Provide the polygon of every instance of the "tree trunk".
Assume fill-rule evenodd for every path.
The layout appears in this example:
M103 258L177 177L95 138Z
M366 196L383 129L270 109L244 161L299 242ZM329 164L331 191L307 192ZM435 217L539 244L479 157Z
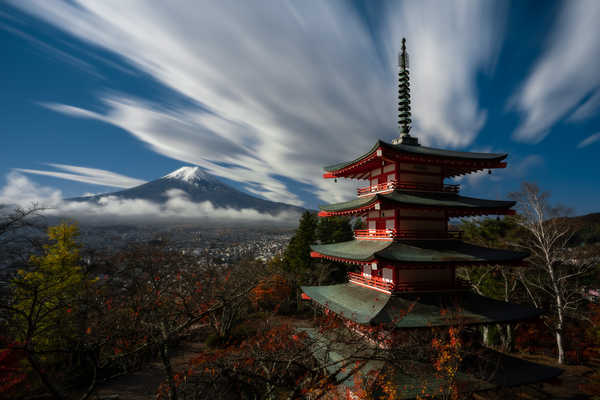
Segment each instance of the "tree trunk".
M177 387L174 378L173 370L170 361L168 343L168 335L166 331L165 323L161 324L162 335L162 339L159 344L160 350L160 354L163 365L164 370L167 377L168 384L169 388L169 400L177 400Z
M54 399L61 400L65 398L58 388L54 386L47 376L43 371L42 367L37 360L30 350L26 348L25 351L26 357L28 361L44 385L51 394Z
M563 345L563 339L561 331L556 330L556 337L558 352L558 363L560 364L564 364L565 362L565 357Z
M486 325L485 324L482 328L482 330L483 344L488 347L491 347L492 345L491 340L491 336L490 327Z
M512 325L508 324L506 324L504 328L505 335L504 350L508 352L512 352L514 349L513 332Z

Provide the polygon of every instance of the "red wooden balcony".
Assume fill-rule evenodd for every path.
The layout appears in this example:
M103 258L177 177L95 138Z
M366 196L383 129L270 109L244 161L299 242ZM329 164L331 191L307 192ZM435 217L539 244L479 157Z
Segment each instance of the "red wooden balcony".
M461 239L462 237L463 231L458 230L440 231L414 230L379 229L362 229L354 231L354 237L357 239L367 240L372 239L386 240L403 239Z
M367 286L373 289L388 293L391 293L394 289L393 283L387 282L382 279L383 278L375 277L368 278L359 273L348 272L348 278L350 282L364 286Z
M378 239L393 240L396 236L396 229L360 229L354 231L354 237L357 239Z
M470 288L469 284L463 280L457 279L451 284L449 282L429 281L421 281L393 283L385 281L381 278L375 276L368 278L360 273L348 272L348 278L349 282L374 289L380 291L388 293L397 292L424 291L447 291L466 290Z
M460 189L460 185L445 184L441 186L440 185L424 183L400 183L396 181L391 181L357 189L358 196L364 196L396 189L423 191L440 192L458 193Z

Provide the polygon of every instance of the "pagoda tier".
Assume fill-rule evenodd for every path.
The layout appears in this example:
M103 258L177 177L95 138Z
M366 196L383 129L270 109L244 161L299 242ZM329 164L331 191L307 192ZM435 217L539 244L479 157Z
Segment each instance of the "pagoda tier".
M409 144L390 144L379 139L372 148L366 153L354 160L325 167L324 178L340 178L367 179L372 171L384 166L395 165L398 173L414 174L419 172L436 174L445 178L459 176L487 169L506 168L506 163L502 161L507 157L507 154L465 152L432 148Z
M514 264L522 264L528 253L482 247L466 243L459 240L401 240L397 241L365 240L354 240L337 243L311 246L311 256L318 258L327 258L338 261L342 260L349 263L373 263L403 265L407 267L414 266L465 265Z
M348 272L348 280L352 284L388 294L403 292L431 290L449 290L464 289L464 285L454 277L456 268L462 266L467 267L491 265L507 265L520 266L525 265L523 260L529 254L472 245L458 240L433 240L404 240L394 241L372 240L355 240L331 244L311 246L311 257L357 265L361 269L357 272Z
M302 286L303 292L315 302L344 319L363 325L382 325L391 328L417 328L454 325L458 323L467 325L516 322L541 316L541 311L534 308L487 298L465 290L442 292L438 291L402 293L391 295L348 283L325 286Z
M442 218L481 215L513 215L514 211L509 208L515 205L515 201L502 201L488 200L462 196L455 193L441 192L443 193L431 192L395 190L390 192L375 194L358 198L350 201L320 206L319 216L323 217L341 215L361 215L373 210L389 211L387 218L403 219L415 217L413 209L427 210L440 210L445 213L437 218ZM427 216L436 217L428 212ZM398 220L393 225L400 225ZM397 215L394 214L394 209L398 211ZM406 215L402 216L404 210Z

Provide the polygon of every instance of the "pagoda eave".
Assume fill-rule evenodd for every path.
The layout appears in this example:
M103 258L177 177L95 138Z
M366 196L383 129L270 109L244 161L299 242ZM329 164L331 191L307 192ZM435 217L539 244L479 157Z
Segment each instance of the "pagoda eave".
M538 318L543 313L539 309L492 299L467 291L441 293L437 292L407 293L387 293L351 283L323 286L301 286L302 291L314 302L343 318L359 324L370 325L375 324L389 325L390 328L430 328L434 326L451 326L456 324L475 325L483 325L495 323L511 323Z
M437 206L433 207L418 206L412 205L403 205L402 208L409 209L443 211L447 212L448 217L453 218L459 217L493 215L504 215L508 216L516 214L515 210L509 209L491 209L489 208L475 209L453 208ZM353 209L337 211L319 211L318 216L321 217L345 216L362 214L376 209L376 203L373 204Z
M409 270L438 269L443 266L458 267L476 267L500 265L504 266L521 267L527 267L531 265L528 262L521 260L491 261L454 261L432 262L396 262L377 257L372 257L360 260L350 258L328 255L314 251L310 251L311 258L321 259L355 265L364 265L375 264L379 267L395 267L404 270Z
M481 153L473 153L449 151L418 146L395 145L381 141L377 141L371 150L354 160L333 165L325 168L324 178L345 178L366 179L370 170L386 163L405 163L435 165L443 167L445 177L458 176L487 169L505 168L507 164L503 161L507 154L492 154L483 159Z

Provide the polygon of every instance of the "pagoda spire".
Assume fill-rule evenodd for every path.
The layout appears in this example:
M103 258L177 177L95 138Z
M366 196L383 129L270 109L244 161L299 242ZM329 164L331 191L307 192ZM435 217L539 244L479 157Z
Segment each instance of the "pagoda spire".
M392 141L393 144L419 145L417 137L413 137L409 134L411 127L410 87L409 80L409 57L406 48L406 39L402 38L402 50L399 56L399 83L398 106L398 118L400 136Z

